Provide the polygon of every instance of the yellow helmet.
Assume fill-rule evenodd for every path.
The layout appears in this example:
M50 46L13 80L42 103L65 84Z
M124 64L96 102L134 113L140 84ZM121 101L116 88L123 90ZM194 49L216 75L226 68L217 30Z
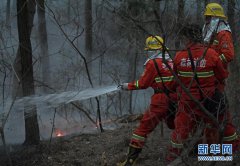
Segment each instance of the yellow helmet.
M224 13L223 7L219 4L217 3L210 3L206 6L204 14L206 16L212 16L224 18L224 19L227 18Z
M160 36L151 36L147 38L146 41L146 45L145 50L153 50L162 49L162 45L164 41L163 40Z

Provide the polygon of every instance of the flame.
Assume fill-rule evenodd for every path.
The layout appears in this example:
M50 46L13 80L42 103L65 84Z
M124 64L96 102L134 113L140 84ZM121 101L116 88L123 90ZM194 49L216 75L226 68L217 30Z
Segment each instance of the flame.
M65 135L64 134L63 131L62 131L58 129L58 130L55 131L55 133L57 137L61 137Z

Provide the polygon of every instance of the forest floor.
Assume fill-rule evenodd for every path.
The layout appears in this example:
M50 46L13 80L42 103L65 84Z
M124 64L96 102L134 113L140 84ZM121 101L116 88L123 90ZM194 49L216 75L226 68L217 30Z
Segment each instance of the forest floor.
M127 152L129 142L132 132L136 128L138 121L136 122L126 123L122 124L120 128L109 131L104 131L103 133L87 134L83 134L76 136L61 137L54 139L51 141L41 141L40 145L32 146L13 146L12 151L9 155L13 166L117 166L117 163L124 160ZM163 135L162 137L160 124L150 135L144 148L137 161L136 166L164 166L168 164L164 160L167 150L167 146L169 143L169 138L170 130L168 130L164 124L163 129ZM0 166L9 166L9 160L6 154L1 151L0 156ZM215 163L207 162L197 162L196 157L192 157L192 161L190 165L212 165ZM236 160L233 162L215 162L216 165L240 165L240 160ZM175 165L187 165L179 163Z

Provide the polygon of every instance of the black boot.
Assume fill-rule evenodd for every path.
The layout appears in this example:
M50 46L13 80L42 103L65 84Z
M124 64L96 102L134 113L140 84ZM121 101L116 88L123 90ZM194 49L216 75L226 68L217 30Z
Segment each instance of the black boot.
M127 158L124 162L119 165L120 166L133 166L136 161L136 159L137 159L139 155L142 150L141 148L135 148L131 146L129 146L128 155L127 153Z

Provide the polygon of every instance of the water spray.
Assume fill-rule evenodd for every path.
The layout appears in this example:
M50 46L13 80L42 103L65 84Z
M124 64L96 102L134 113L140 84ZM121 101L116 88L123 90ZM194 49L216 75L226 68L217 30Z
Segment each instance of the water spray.
M65 104L68 104L72 102L85 100L107 94L112 94L118 92L120 89L115 85L111 85L113 86L104 86L92 88L90 88L80 91L67 91L59 93L50 94L38 96L37 95L24 97L22 98L17 99L14 103L14 107L19 109L16 111L30 111L31 113L32 108L36 107L36 106L42 109L52 108L56 108ZM5 115L11 110L4 110L0 115L1 119L4 119L4 115ZM10 108L10 106L13 102L8 102L5 104L9 106L5 108Z

